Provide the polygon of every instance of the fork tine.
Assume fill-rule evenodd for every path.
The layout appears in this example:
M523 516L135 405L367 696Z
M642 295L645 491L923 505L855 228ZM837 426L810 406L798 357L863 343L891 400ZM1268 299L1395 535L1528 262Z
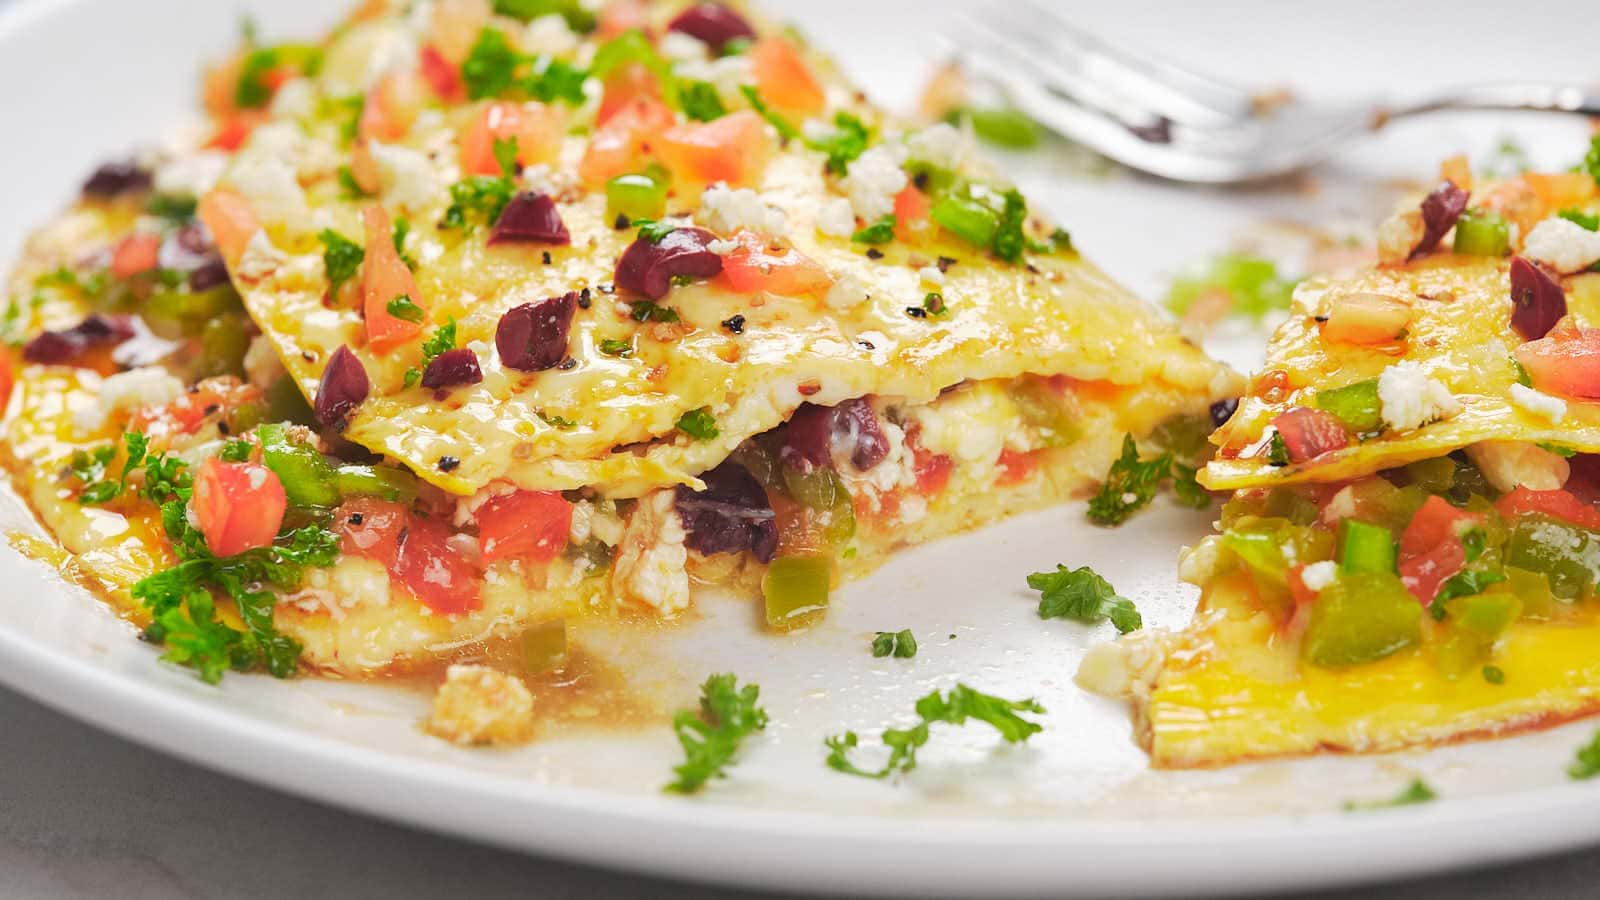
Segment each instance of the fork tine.
M1220 125L1245 119L1254 113L1254 100L1248 92L1175 65L1107 42L1064 20L1061 15L1032 1L987 4L982 17L995 28L1002 24L1011 35L1035 48L1035 54L1071 64L1085 81L1094 81L1168 119L1196 124Z

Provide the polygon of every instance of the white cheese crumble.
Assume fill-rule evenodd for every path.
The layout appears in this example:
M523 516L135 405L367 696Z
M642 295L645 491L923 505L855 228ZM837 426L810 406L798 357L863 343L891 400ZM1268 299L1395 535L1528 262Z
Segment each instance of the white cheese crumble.
M867 501L875 511L879 508L879 495L916 484L915 455L906 445L904 429L880 416L880 429L888 446L888 453L877 465L866 471L856 469L849 456L854 444L853 439L837 440L834 467L855 496L860 489L866 489ZM914 521L903 516L902 521Z
M199 197L209 192L220 179L230 161L230 155L218 151L203 151L195 153L180 155L160 165L154 173L154 188L158 193Z
M737 241L722 239L715 239L707 243L707 249L716 254L721 256L725 256L730 254L739 247Z
M1585 270L1600 260L1600 232L1592 232L1573 222L1555 215L1540 222L1526 236L1523 255L1527 258L1547 265L1561 273L1568 274Z
M754 83L754 76L749 56L744 53L709 61L692 59L676 61L673 71L679 78L690 81L702 81L711 84L726 104L733 104L742 99L740 86Z
M927 266L919 269L919 277L923 284L938 287L944 286L946 282L946 277L944 272L935 266Z
M908 179L901 167L905 159L905 149L902 145L885 143L869 149L849 166L848 174L841 183L856 215L870 224L879 220L893 212L895 197L908 185Z
M1565 400L1520 384L1513 384L1510 388L1510 395L1514 404L1535 415L1547 419L1553 423L1559 423L1566 415L1569 406Z
M686 534L675 506L675 492L669 489L656 491L641 498L626 524L612 574L613 587L621 601L650 606L665 617L685 610L689 604Z
M575 52L581 40L571 29L562 15L552 13L534 18L528 24L523 34L522 49L526 53L562 56Z
M963 466L978 469L993 465L998 459L1005 445L1007 426L1013 419L1015 411L1005 400L1003 393L991 384L970 384L945 393L930 405L904 408L904 418L920 425L919 444L929 452L950 456Z
M1336 580L1338 573L1337 563L1330 561L1320 561L1306 566L1301 572L1300 578L1305 587L1314 592L1320 592L1330 585Z
M248 242L236 268L236 274L242 279L249 281L257 281L267 278L288 262L288 256L274 245L264 229L258 229Z
M959 170L973 153L975 149L973 136L948 123L938 123L911 134L905 140L909 158L928 163L949 170Z
M1410 431L1429 423L1454 415L1461 410L1461 406L1445 385L1427 375L1416 361L1405 360L1387 368L1379 376L1378 390L1382 417L1386 424L1397 431Z
M75 421L80 429L87 431L101 427L114 413L170 403L182 395L185 389L182 381L161 367L152 366L139 368L109 376L101 382L95 405L84 407L77 411Z
M259 220L264 223L280 225L290 229L304 228L310 219L309 207L294 170L281 160L253 155L235 166L229 176L232 183L249 202Z
M817 230L827 235L846 238L852 237L856 229L855 215L849 200L842 198L831 198L823 202L818 209L816 223Z
M833 284L824 298L825 305L831 309L844 309L851 308L869 299L870 295L861 279L852 273L846 272L836 276Z
M460 745L487 745L520 743L532 737L534 725L534 702L532 694L521 680L511 675L483 665L454 664L449 667L445 681L435 696L426 728L432 734Z
M273 116L283 119L309 119L315 115L317 106L317 93L314 85L308 78L294 78L281 85L273 97L270 109Z
M708 44L688 34L677 31L669 31L658 40L657 48L662 55L675 62L699 62L707 60L710 55Z
M1492 486L1502 492L1509 492L1520 486L1537 491L1556 490L1564 486L1570 474L1570 464L1561 456L1530 443L1512 442L1484 442L1467 447L1466 452Z
M774 236L781 236L787 231L787 218L784 212L766 203L756 191L747 188L731 189L725 184L719 183L704 189L696 219L719 234L729 235L743 228Z
M1192 548L1184 548L1180 554L1179 567L1179 577L1183 582L1203 587L1214 577L1221 559L1222 539L1220 535L1210 535Z
M375 141L370 143L370 152L378 167L381 184L387 197L410 212L418 212L430 205L439 195L441 188L430 161L426 155L418 151L395 145L386 145Z
M1356 513L1356 507L1354 491L1351 487L1347 486L1337 491L1324 508L1322 518L1325 523L1331 524L1346 518L1353 517Z

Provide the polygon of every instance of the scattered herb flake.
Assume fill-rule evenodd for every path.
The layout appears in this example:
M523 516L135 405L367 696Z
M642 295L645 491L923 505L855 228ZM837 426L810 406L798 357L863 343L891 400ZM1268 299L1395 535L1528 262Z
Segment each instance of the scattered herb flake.
M906 659L915 657L918 647L915 637L908 628L897 632L877 632L872 642L872 653L875 658L891 657Z
M1066 618L1088 624L1095 624L1109 619L1121 634L1140 629L1143 621L1133 602L1117 594L1110 583L1087 566L1072 570L1058 564L1056 571L1031 573L1027 578L1028 587L1041 593L1038 610L1041 619Z
M386 310L393 318L412 323L421 323L425 316L425 312L408 297L403 295L394 298L387 303Z
M680 84L680 98L685 115L691 120L702 121L712 121L727 114L727 110L715 86L703 81L691 81Z
M947 695L935 691L916 701L916 712L921 721L910 729L885 729L880 739L891 752L883 767L876 770L863 770L850 761L849 754L860 743L854 731L825 739L826 765L838 772L873 779L884 779L892 774L911 772L916 766L916 753L928 740L930 726L936 722L960 726L972 719L984 722L995 728L1005 742L1013 744L1023 742L1043 729L1039 724L1021 717L1019 713L1043 714L1046 710L1033 700L1012 701L979 692L963 684L957 684Z
M1388 799L1373 801L1347 801L1343 807L1345 811L1362 811L1382 809L1426 803L1436 799L1437 795L1421 778L1416 778L1398 794Z
M1089 502L1088 515L1091 521L1103 525L1118 525L1153 499L1162 481L1169 477L1173 467L1173 458L1168 452L1142 462L1131 434L1126 434L1121 455L1113 464L1099 493Z
M678 419L676 426L679 430L700 441L707 441L717 438L720 433L715 420L708 407L704 407L686 412Z
M650 300L640 300L632 303L630 308L632 319L637 322L675 323L680 321L680 317L676 310L670 307L662 306Z
M851 238L853 242L871 245L880 245L889 243L894 240L897 221L895 214L889 213L875 222L856 231Z
M631 356L633 352L633 346L631 341L615 339L603 339L598 343L598 348L601 353L610 356L624 358Z
M768 722L767 712L758 705L759 689L756 685L738 686L736 677L731 674L711 675L701 687L700 710L680 710L674 716L673 727L685 754L685 762L673 768L678 778L664 787L667 792L686 794L697 792L713 777L725 777L725 770L732 762L742 741L751 734L764 730Z
M362 246L346 238L332 229L325 229L318 234L318 239L324 247L323 258L325 270L330 285L329 292L330 296L336 299L345 283L356 277L364 260L364 251Z
M1575 780L1585 780L1600 774L1600 731L1597 731L1589 743L1581 747L1576 751L1575 760L1566 771L1569 777Z

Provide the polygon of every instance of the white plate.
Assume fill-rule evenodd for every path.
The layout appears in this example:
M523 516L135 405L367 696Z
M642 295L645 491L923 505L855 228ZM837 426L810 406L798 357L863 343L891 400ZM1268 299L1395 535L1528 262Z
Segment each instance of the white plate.
M1070 678L1084 650L1110 632L1037 619L1022 576L1058 562L1093 566L1140 603L1148 626L1181 626L1194 599L1175 579L1176 548L1205 532L1208 517L1163 506L1112 532L1085 526L1080 506L1055 510L911 553L840 596L826 626L788 639L759 634L749 611L722 598L701 598L698 622L654 636L591 633L591 646L635 672L644 693L686 706L706 673L725 670L760 684L773 725L748 745L733 775L692 800L659 793L679 752L666 727L547 741L513 752L464 752L417 731L425 699L397 689L231 675L219 690L161 663L122 621L39 565L0 551L0 681L92 723L201 764L319 800L496 844L624 868L756 887L864 892L1095 895L1303 888L1505 860L1600 841L1600 784L1569 784L1563 771L1590 724L1499 742L1378 758L1286 761L1213 772L1152 772L1131 742L1125 710L1076 690ZM10 136L0 186L8 205L0 245L9 257L26 230L60 206L95 161L188 121L196 59L234 37L234 6L183 0L30 0L0 12L0 116ZM1286 11L1280 3L1232 4L1226 16L1197 4L1123 3L1076 13L1092 28L1236 78L1332 95L1498 75L1582 79L1594 74L1584 3L1517 11L1515 28L1444 3L1434 10L1363 0ZM1458 150L1485 150L1507 129L1544 141L1546 163L1568 163L1584 141L1581 123L1480 117L1402 127L1319 175L1315 197L1284 189L1243 193L1186 190L1127 178L1075 180L1051 157L1011 165L1030 194L1077 232L1083 249L1137 289L1152 296L1184 265L1224 247L1241 228L1269 217L1371 221L1388 178L1426 176L1437 158ZM915 697L959 680L1007 696L1035 695L1048 709L1045 731L1023 748L1000 748L984 728L937 729L917 772L898 784L878 784L839 776L822 767L822 736L904 723ZM913 97L945 4L810 0L792 13L886 101ZM320 0L251 3L269 36L312 33L329 14ZM1443 795L1431 805L1358 815L1339 812L1343 800L1385 798L1419 774ZM866 649L872 631L913 628L923 647L914 661L873 660ZM13 500L0 518L3 527L31 527ZM1250 343L1221 348L1248 363Z

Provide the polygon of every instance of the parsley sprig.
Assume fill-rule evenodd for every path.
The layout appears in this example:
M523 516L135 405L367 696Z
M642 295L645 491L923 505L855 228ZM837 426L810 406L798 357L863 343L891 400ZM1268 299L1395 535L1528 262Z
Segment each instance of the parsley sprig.
M915 637L908 628L897 632L877 632L871 644L872 654L875 658L891 657L906 659L915 657L918 647Z
M687 411L678 419L676 425L677 429L697 440L704 441L715 439L720 434L715 418L708 407L704 407Z
M833 131L803 138L804 145L810 149L827 154L827 171L837 175L846 175L849 164L862 155L871 144L871 132L859 118L847 112L840 112L835 115ZM802 133L795 125L769 106L754 86L742 85L740 89L753 110L763 117L779 134L784 140L802 139Z
M764 730L768 722L767 712L758 705L759 687L753 684L740 687L732 674L711 675L702 686L699 710L679 710L673 718L673 728L685 753L685 762L673 768L678 778L664 787L667 792L688 794L698 791L713 777L725 777L725 770L732 762L742 741L751 734Z
M1438 795L1420 778L1415 778L1403 790L1393 797L1374 801L1347 801L1343 806L1345 811L1365 811L1420 804L1435 800Z
M337 299L343 285L357 276L365 256L365 252L361 245L345 237L332 229L325 229L318 234L318 239L324 249L323 256L324 266L330 286L329 293L332 298Z
M137 494L156 503L163 503L179 496L186 496L191 482L186 465L180 458L161 453L150 454L147 436L134 430L123 435L123 464L115 480L105 477L117 454L116 444L112 444L89 451L77 451L69 462L71 473L86 484L78 499L81 505L98 505L106 503L127 493L130 476L143 469L143 483Z
M404 386L408 388L413 387L420 382L423 372L434 359L445 352L456 348L457 335L456 323L454 317L449 317L445 324L436 329L434 333L422 343L422 360L418 367L408 368L404 374Z
M477 218L484 224L492 226L516 194L516 183L518 148L517 139L513 137L507 140L495 139L493 152L502 174L498 176L471 176L451 185L450 192L452 202L440 223L440 228L455 229L467 227L469 217Z
M947 695L935 691L917 700L916 711L921 721L909 729L886 729L879 738L891 751L882 769L863 770L849 760L850 752L858 746L859 738L854 731L825 739L827 750L826 764L835 771L866 778L883 779L894 773L907 773L916 768L916 752L929 740L931 724L944 723L959 726L972 719L987 723L994 728L1007 743L1023 742L1043 729L1041 725L1021 717L1019 713L1043 714L1045 709L1032 699L1013 701L979 692L963 684L957 684Z
M1121 455L1112 465L1101 489L1088 505L1088 518L1099 525L1118 525L1153 499L1161 484L1169 479L1173 481L1176 498L1183 505L1195 508L1204 508L1210 505L1211 498L1195 479L1196 469L1177 462L1171 452L1165 452L1148 460L1141 460L1137 446L1130 434L1125 434Z
M503 32L492 28L483 28L469 54L460 69L470 99L477 100L517 93L547 103L559 100L575 105L584 103L583 85L589 74L584 70L550 56L521 54L512 47Z
M1127 633L1142 628L1142 619L1134 603L1118 594L1108 581L1088 567L1068 570L1066 566L1058 564L1055 572L1036 572L1027 576L1028 587L1041 593L1038 614L1041 619L1066 618L1089 624L1110 620L1120 633Z
M1587 780L1600 774L1600 731L1597 731L1589 743L1579 748L1576 752L1574 762L1567 768L1567 773L1573 780Z

